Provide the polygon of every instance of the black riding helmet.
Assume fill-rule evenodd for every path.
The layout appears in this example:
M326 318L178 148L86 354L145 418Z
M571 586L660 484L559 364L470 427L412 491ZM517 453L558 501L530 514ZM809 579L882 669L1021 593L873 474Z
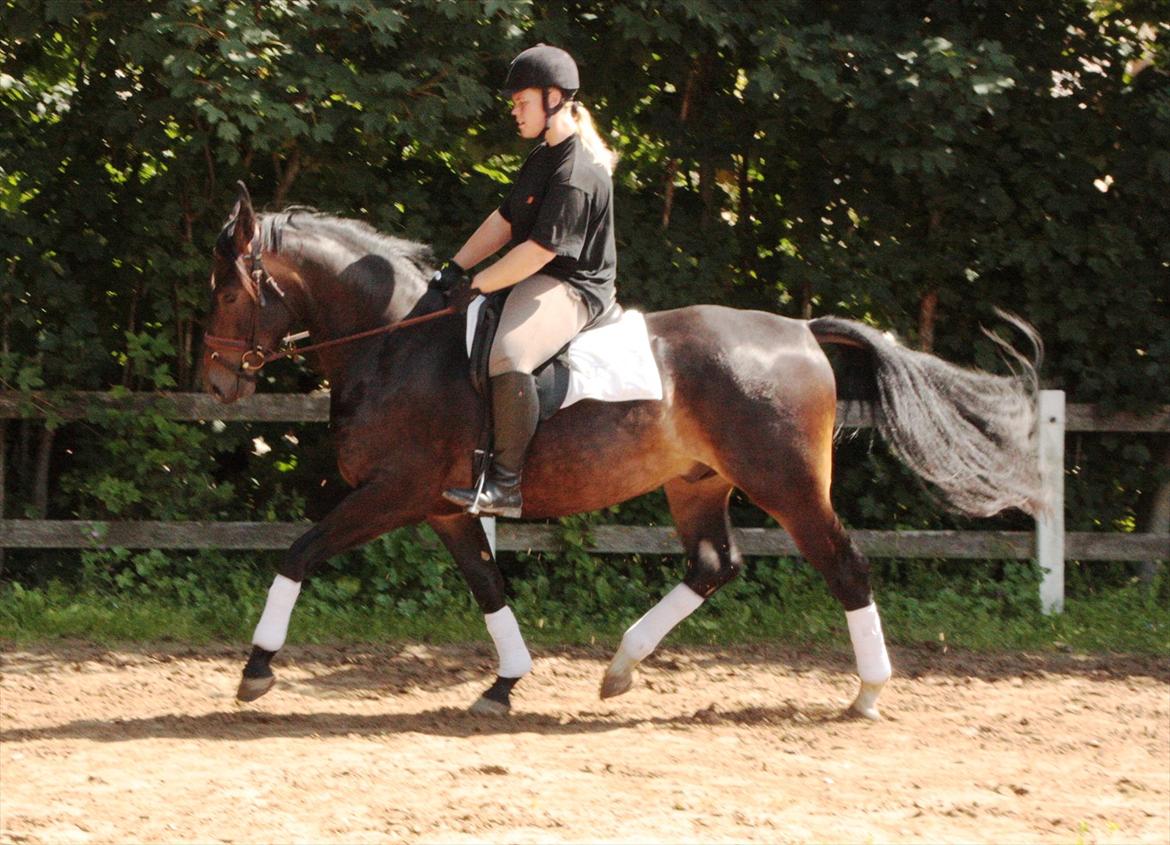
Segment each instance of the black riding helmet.
M571 56L562 49L541 43L522 52L512 61L504 86L503 93L508 98L518 91L530 88L540 88L542 95L542 104L546 119L546 132L549 119L573 98L579 87L579 75L577 65ZM549 103L549 89L555 87L563 92L562 101L552 108Z
M523 51L512 61L503 89L503 94L508 97L523 89L556 87L564 92L566 99L571 99L580 86L578 68L572 57L562 49L541 43Z

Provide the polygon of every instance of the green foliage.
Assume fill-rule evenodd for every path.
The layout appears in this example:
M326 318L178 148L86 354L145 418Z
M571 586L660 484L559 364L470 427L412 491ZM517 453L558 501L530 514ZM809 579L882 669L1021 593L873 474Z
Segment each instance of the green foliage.
M157 519L192 519L208 513L219 514L228 510L235 497L232 484L217 484L209 474L205 455L209 448L207 428L166 419L161 413L110 411L94 415L93 422L101 426L104 436L82 455L60 481L62 491L73 495L76 515L84 518Z
M907 588L893 588L892 569L919 564L882 561L875 568L884 629L891 644L974 651L1014 650L1140 653L1170 656L1170 623L1164 610L1170 600L1170 580L1163 576L1149 588L1130 582L1098 586L1089 594L1070 597L1063 615L1043 616L1036 604L1036 573L1023 564L965 564L948 569L941 563L924 579ZM20 641L71 636L107 642L134 640L241 641L251 635L270 579L242 560L202 554L196 562L211 582L180 577L161 553L130 554L119 550L106 557L87 557L83 575L86 589L55 579L33 588L16 582L0 585L0 638ZM434 574L450 570L446 558L432 554L426 563L435 568L421 579L429 585L426 599L365 580L353 570L312 580L302 594L289 632L293 642L352 642L421 639L439 642L484 640L483 620L456 578ZM510 572L517 616L527 639L534 644L617 644L623 630L677 581L677 562L642 561L634 573L627 562L607 561L605 566L581 575L575 566L550 566L541 574ZM745 643L774 640L845 650L849 639L843 615L818 575L799 561L754 559L747 572L679 626L668 642L698 644ZM608 592L613 604L605 608L578 592L583 579ZM404 550L413 542L400 536L383 547ZM425 608L401 604L404 599L428 602Z
M545 5L528 2L239 2L71 3L13 0L0 33L0 386L6 389L188 390L194 388L210 250L241 177L261 205L307 204L364 219L381 229L453 251L494 204L525 154L496 92L511 55L540 39L568 47L583 68L582 97L622 157L616 176L621 299L649 309L712 301L801 317L833 311L890 328L913 342L933 330L935 352L960 363L995 369L997 351L978 331L1001 306L1034 322L1047 343L1044 385L1069 390L1069 400L1138 411L1169 402L1170 139L1169 24L1156 3L1046 1L1038 3L721 3L710 0L624 0ZM8 427L6 513L135 519L320 518L340 495L322 427L184 424L149 412L99 414L84 422L19 423ZM611 561L587 554L579 540L598 519L665 524L669 515L660 493L604 514L564 522L567 552L508 561L516 599L547 626L598 625L635 614L678 574L676 560ZM441 614L474 614L466 591L426 530L393 535L341 559L315 585L323 626L330 603L368 606L418 623ZM1169 470L1156 468L1166 445L1155 436L1079 435L1071 439L1068 525L1071 530L1133 530ZM945 513L885 451L862 435L838 446L836 501L847 524L865 527L969 527ZM114 551L82 563L109 573L103 589L145 596L154 581L167 596L237 560ZM793 584L747 579L718 600L720 626L786 626L773 609ZM987 563L985 577L954 593L989 615L1025 616L1023 572ZM945 604L959 575L940 563L896 566L884 574L901 597L930 584L929 606ZM43 555L12 555L6 574L39 589L67 568ZM300 365L284 363L265 372L261 391L303 391L318 384ZM38 501L35 467L44 456L51 474L49 502ZM738 499L732 504L738 524L764 524L764 516ZM1106 587L1119 591L1130 572L1121 565ZM1022 519L1008 515L992 525L1019 528ZM920 317L931 301L938 307L934 324ZM816 631L823 617L801 610Z

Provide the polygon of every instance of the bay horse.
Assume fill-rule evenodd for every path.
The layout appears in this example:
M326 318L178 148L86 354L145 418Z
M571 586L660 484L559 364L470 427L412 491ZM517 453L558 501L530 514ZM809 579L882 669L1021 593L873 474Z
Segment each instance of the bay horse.
M675 625L740 572L744 562L731 533L727 503L737 487L787 531L845 611L861 683L850 710L876 720L878 695L891 672L865 558L850 540L829 500L838 390L833 368L821 345L840 345L849 352L836 363L869 400L875 423L897 456L963 513L988 516L1012 506L1034 514L1042 506L1035 454L1036 353L1030 361L1003 342L1013 366L1010 377L969 370L899 345L886 335L858 322L829 317L803 321L757 311L701 305L645 315L663 385L663 399L609 403L586 399L558 412L539 427L526 462L523 517L543 519L603 508L663 487L688 560L684 580L627 631L601 683L602 698L629 690L635 668ZM471 707L474 712L507 713L513 686L532 666L481 522L444 500L442 491L470 482L481 402L470 381L463 323L427 285L434 263L428 247L381 234L365 223L304 209L257 214L242 182L240 195L213 249L212 298L200 368L206 390L226 404L254 393L257 370L274 357L281 339L293 328L307 328L331 388L330 418L342 478L355 489L291 546L271 586L236 697L258 699L275 683L270 661L284 645L289 619L303 581L329 558L402 526L426 522L451 554L483 613L499 659L496 679Z

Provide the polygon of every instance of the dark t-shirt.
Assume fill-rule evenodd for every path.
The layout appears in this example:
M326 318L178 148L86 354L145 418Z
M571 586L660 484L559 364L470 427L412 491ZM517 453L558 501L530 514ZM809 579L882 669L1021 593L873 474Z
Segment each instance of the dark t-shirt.
M616 258L611 177L605 169L595 162L574 133L553 147L543 143L532 151L519 172L499 209L502 216L511 224L512 236L509 249L529 239L557 254L541 271L563 280L583 292L593 318L606 309L615 299Z

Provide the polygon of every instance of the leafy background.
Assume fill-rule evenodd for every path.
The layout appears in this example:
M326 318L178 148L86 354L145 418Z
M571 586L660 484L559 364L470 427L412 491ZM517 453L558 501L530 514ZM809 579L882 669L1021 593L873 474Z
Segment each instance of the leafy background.
M497 90L511 56L539 40L564 46L580 61L584 99L622 157L616 176L621 299L649 310L713 301L802 317L836 312L894 330L909 343L957 362L996 369L995 349L979 332L1001 307L1032 321L1046 341L1043 386L1067 390L1071 401L1139 411L1170 402L1170 89L1166 49L1170 26L1161 3L1070 0L827 3L616 0L546 4L492 0L278 0L271 2L8 0L0 27L0 376L4 390L194 390L210 250L240 178L270 210L300 203L366 220L380 229L433 244L438 257L452 252L494 204L525 154ZM136 519L318 519L342 494L326 432L309 425L180 423L150 415L106 414L76 424L50 419L2 423L4 515ZM98 553L9 552L3 575L10 587L162 597L182 603L252 593L272 568L274 556L113 551ZM576 547L568 556L506 559L516 599L563 626L627 619L681 573L677 559L600 561ZM415 615L470 611L462 586L427 532L411 529L337 560L314 588L323 608L334 602ZM1068 530L1140 530L1158 487L1170 482L1165 436L1080 434L1069 438ZM839 446L835 500L847 525L879 528L973 527L942 512L879 445L862 436ZM1010 564L888 563L878 567L883 588L907 601L955 593L1000 615L1034 596L1035 573ZM721 605L747 627L779 606L808 571L762 560ZM564 523L571 538L601 520L646 524L668 521L661 494ZM1072 568L1072 595L1126 584L1137 569L1125 565ZM263 391L304 391L318 385L312 372L284 363L266 376ZM760 512L735 500L738 524L763 524ZM1026 528L1020 516L979 526Z

